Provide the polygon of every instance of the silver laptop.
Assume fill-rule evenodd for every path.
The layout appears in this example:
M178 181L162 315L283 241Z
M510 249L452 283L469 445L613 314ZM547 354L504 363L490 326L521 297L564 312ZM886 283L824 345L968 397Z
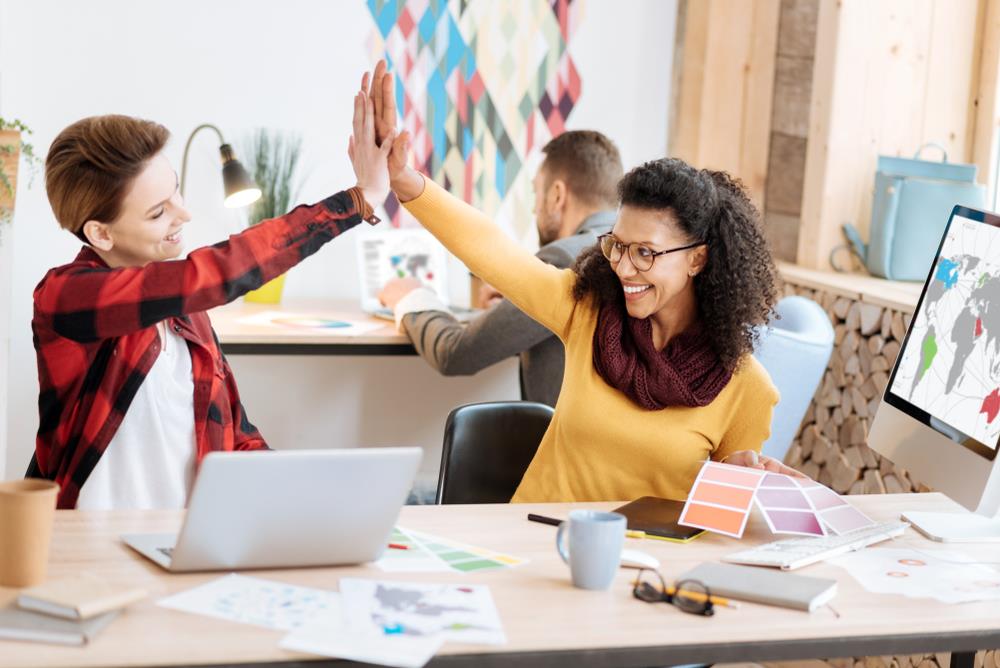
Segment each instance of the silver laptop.
M131 534L120 537L128 546L171 572L322 566L363 563L377 559L386 547L393 525L412 485L422 454L421 448L360 448L356 449L210 453L202 463L189 502L184 523L179 534Z

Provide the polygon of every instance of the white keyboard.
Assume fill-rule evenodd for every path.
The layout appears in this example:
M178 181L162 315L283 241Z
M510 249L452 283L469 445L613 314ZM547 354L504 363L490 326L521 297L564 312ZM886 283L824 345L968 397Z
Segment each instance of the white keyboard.
M910 524L902 521L891 521L856 530L839 536L826 536L785 539L763 544L750 549L725 556L722 561L741 564L775 567L785 570L792 570L901 535Z

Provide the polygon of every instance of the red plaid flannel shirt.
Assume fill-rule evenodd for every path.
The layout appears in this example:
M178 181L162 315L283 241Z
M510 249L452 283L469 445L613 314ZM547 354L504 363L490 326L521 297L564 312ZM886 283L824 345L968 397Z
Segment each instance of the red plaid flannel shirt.
M36 442L37 473L60 484L58 508L74 508L80 489L112 439L137 392L161 350L156 324L163 321L187 341L192 360L196 443L198 463L209 451L267 449L267 444L246 417L234 379L205 310L227 303L285 272L338 235L362 221L350 193L344 191L311 206L300 206L284 216L263 222L221 243L195 250L185 260L150 263L143 267L109 268L91 248L84 248L72 263L50 270L35 289L32 325L39 377L39 426Z

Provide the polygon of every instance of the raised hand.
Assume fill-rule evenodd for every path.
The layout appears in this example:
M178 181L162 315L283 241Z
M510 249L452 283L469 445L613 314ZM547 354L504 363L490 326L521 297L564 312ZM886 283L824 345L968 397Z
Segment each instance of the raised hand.
M397 128L397 109L395 99L394 79L392 74L387 71L387 64L384 59L378 61L372 76L367 72L363 75L361 88L373 101L375 113L375 135L377 144L381 146L386 137Z
M354 97L353 132L349 141L348 151L357 180L357 185L362 191L366 200L373 208L382 204L389 192L389 184L388 157L396 143L395 129L390 132L380 146L375 141L375 115L373 102L363 90Z

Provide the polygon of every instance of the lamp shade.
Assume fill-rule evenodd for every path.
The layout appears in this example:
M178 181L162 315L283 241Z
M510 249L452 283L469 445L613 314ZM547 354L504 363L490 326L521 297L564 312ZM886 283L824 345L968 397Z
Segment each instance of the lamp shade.
M225 199L223 204L228 208L236 208L248 205L258 200L261 196L261 191L252 180L244 167L235 157L230 144L222 144L220 149L223 165L223 175Z

